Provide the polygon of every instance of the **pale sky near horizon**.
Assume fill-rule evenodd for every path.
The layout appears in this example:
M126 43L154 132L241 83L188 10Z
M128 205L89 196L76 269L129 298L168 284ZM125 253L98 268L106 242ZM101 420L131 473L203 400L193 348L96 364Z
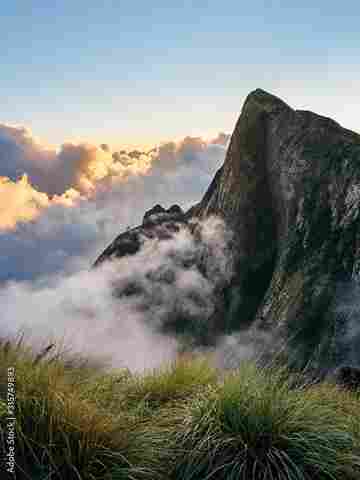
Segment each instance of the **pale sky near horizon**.
M36 137L53 144L60 144L66 140L80 140L112 144L151 144L188 135L214 135L219 131L231 132L245 97L252 90L259 87L278 95L295 108L309 109L333 118L347 128L360 131L358 87L360 83L360 36L359 31L360 3L351 0L345 2L311 1L246 1L224 0L220 2L209 0L98 1L86 0L51 2L43 0L13 1L2 4L0 18L1 70L0 81L0 122L30 127Z

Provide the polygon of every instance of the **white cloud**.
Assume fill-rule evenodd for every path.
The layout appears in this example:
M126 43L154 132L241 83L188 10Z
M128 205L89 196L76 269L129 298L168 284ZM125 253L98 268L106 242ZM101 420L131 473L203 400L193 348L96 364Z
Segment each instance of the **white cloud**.
M163 241L147 240L136 255L122 258L115 262L106 262L94 270L81 270L70 275L61 275L49 282L10 282L0 290L2 335L14 336L21 330L32 332L34 346L43 343L47 339L66 345L72 349L96 357L109 356L113 366L120 367L125 366L133 370L155 367L174 358L177 352L177 341L164 333L172 323L185 319L188 323L205 325L213 311L216 289L230 280L232 273L230 258L225 256L229 234L220 220L212 218L197 225L198 236L192 235L187 227L183 227L169 239ZM223 262L228 259L226 267Z

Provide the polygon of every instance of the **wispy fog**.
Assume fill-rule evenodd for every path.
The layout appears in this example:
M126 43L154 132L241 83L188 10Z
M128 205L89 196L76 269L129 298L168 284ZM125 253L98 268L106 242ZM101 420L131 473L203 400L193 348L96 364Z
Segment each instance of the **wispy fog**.
M217 290L231 280L232 266L227 247L231 234L226 230L222 221L214 217L194 226L198 234L193 235L188 227L184 226L168 240L146 240L136 255L124 257L114 262L106 262L94 270L81 270L70 275L60 274L36 281L10 282L0 290L1 318L2 335L13 337L21 331L26 332L26 338L37 348L51 341L65 345L73 351L100 358L107 357L110 365L117 367L127 367L132 371L159 366L162 362L174 359L178 351L179 345L174 335L166 334L176 322L186 321L193 333L206 328L207 322L214 310Z

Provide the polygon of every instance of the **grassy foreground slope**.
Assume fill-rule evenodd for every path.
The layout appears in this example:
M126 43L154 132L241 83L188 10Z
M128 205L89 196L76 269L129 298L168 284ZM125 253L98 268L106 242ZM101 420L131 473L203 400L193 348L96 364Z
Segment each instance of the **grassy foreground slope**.
M0 345L0 445L2 461L6 453L7 389L7 367L15 367L17 408L16 415L16 478L36 480L55 479L152 479L177 480L244 479L295 480L360 479L360 396L326 383L296 386L291 374L283 369L260 369L246 362L236 371L225 376L216 371L205 358L184 356L160 370L141 375L133 375L124 370L107 372L97 365L64 355L36 355L21 343L17 345L7 342Z

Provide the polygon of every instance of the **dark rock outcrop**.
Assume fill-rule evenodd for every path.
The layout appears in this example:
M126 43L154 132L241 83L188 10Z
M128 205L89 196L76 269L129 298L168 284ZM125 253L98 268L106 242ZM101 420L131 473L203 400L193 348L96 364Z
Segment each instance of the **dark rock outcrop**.
M152 216L160 215L161 214L166 213L166 210L160 205L158 204L156 205L145 213L143 218L143 222L145 221Z
M142 224L126 231L120 234L104 251L97 259L94 264L94 267L98 266L103 262L110 259L120 258L126 255L132 255L138 252L141 246L146 239L158 238L159 240L171 238L174 233L179 231L180 227L188 225L188 218L178 205L173 205L167 210L160 205L156 205L145 213Z
M346 388L350 390L360 390L360 368L351 366L342 366L337 368L332 376L331 380L332 380L340 386Z
M255 335L259 330L271 333L273 351L277 353L285 345L284 354L289 362L299 367L309 364L335 366L344 363L337 339L345 327L334 312L338 285L354 280L360 272L360 232L359 228L360 188L360 135L343 128L332 120L307 111L294 110L278 98L261 90L256 90L247 97L233 134L224 164L219 170L202 200L186 213L166 211L157 207L155 212L147 212L142 226L120 235L98 260L130 253L139 245L141 235L158 235L157 230L172 229L179 222L187 222L190 217L204 218L212 214L221 215L234 233L232 252L236 262L236 274L231 286L225 292L227 306L225 318L219 316L217 323L231 325L233 329L251 328Z

